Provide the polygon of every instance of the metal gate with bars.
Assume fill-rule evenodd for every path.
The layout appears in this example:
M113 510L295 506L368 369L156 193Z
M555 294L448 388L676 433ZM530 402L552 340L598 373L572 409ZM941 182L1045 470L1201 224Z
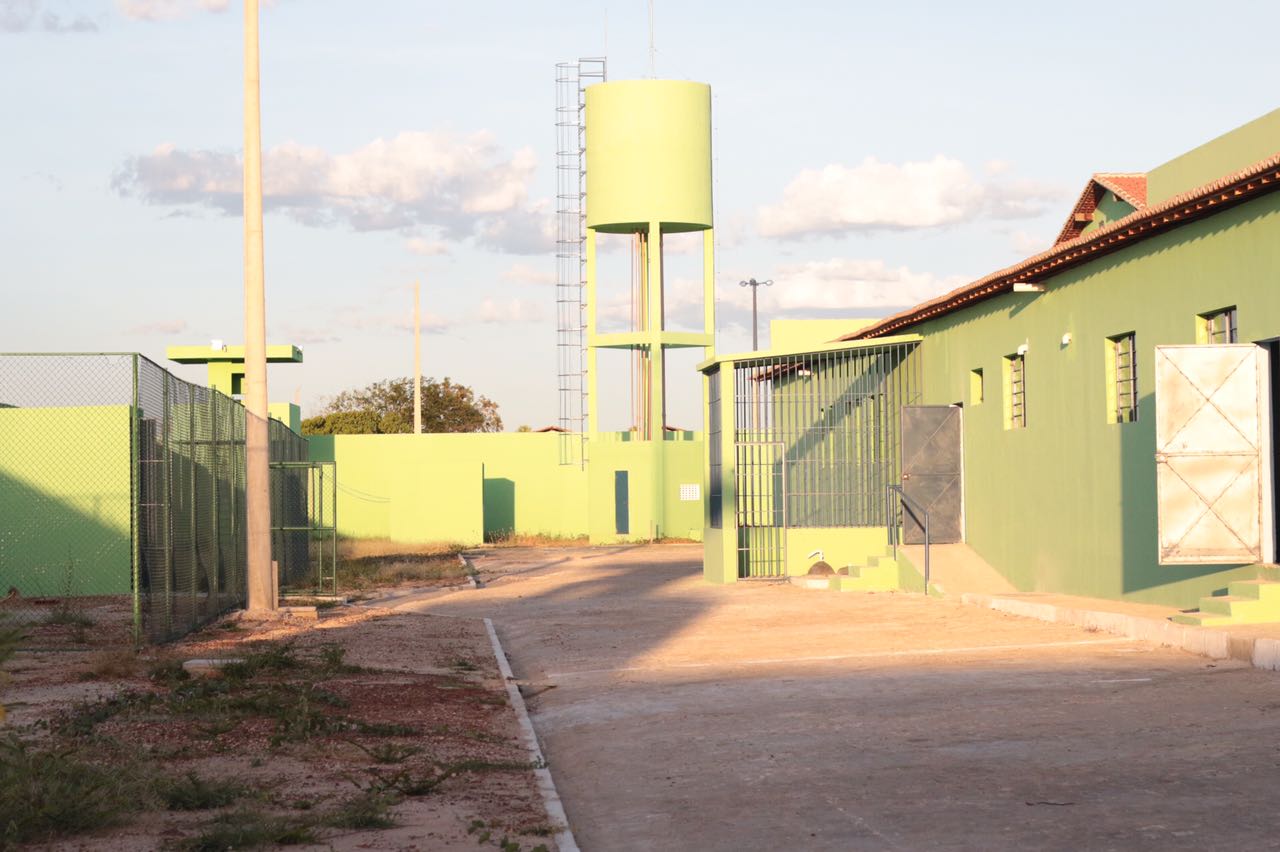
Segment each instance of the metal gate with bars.
M887 525L885 487L898 482L900 461L899 428L902 407L920 402L917 341L857 346L813 353L752 358L733 363L735 499L738 577L783 577L786 573L786 531L793 527L875 527Z

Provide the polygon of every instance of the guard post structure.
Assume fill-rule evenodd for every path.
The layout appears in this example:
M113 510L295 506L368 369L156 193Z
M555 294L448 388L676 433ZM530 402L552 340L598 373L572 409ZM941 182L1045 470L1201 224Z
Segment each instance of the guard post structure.
M208 346L196 345L177 345L166 347L166 357L172 362L182 364L204 364L207 368L207 386L230 397L242 396L245 373L245 346L228 346L216 341ZM301 416L300 407L293 403L274 402L269 404L269 416L280 420L296 433L301 434ZM266 346L266 359L268 363L303 363L303 353L299 347L289 344L279 344Z
M712 176L711 90L705 83L646 79L599 83L585 88L586 224L587 381L589 448L594 508L603 489L613 489L613 530L592 518L592 538L685 536L700 524L702 489L703 442L669 431L666 413L667 349L701 347L706 358L714 356L714 286ZM599 233L632 235L636 239L640 264L637 318L628 332L601 333L597 327L598 269L595 244ZM667 330L665 318L663 238L665 234L703 231L704 327L701 332ZM605 435L599 430L598 353L602 348L638 352L640 383L633 431L625 436ZM647 516L649 528L630 529L626 515L642 520ZM628 478L627 469L640 475Z

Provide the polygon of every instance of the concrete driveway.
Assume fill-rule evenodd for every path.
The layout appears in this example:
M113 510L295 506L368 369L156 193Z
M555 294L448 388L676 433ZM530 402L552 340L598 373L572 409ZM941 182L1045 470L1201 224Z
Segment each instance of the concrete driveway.
M1280 849L1280 676L1237 664L917 596L806 591L777 583L741 583L729 588L703 585L696 545L628 548L494 551L476 560L487 587L400 605L442 614L493 617L525 693L574 830L583 850L1114 849Z

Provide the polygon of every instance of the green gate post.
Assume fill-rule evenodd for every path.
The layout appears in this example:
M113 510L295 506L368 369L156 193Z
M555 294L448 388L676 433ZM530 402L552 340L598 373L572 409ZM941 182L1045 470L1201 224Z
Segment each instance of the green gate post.
M172 593L173 589L172 500L172 487L170 386L169 378L167 374L161 378L163 383L162 402L163 473L164 485L164 527L165 567L163 587L165 638L169 638L173 631Z
M198 470L196 460L196 414L195 387L188 386L189 412L189 424L188 443L190 479L189 492L190 505L189 510L190 564L189 574L191 623L185 626L189 628L200 621L198 614L198 587L199 547L197 531L198 481Z
M219 467L218 460L220 451L218 423L220 394L216 391L210 390L210 434L211 456L210 469L212 496L211 507L214 550L213 559L213 569L210 578L210 595L215 611L222 611L222 597L220 585L222 566L220 527L218 510L219 502Z
M141 424L139 398L139 357L136 353L131 356L132 382L132 401L130 415L130 488L131 496L130 519L131 526L132 598L133 636L135 644L140 644L142 636L141 587L141 542L140 537L141 493L140 470L140 441L139 432Z

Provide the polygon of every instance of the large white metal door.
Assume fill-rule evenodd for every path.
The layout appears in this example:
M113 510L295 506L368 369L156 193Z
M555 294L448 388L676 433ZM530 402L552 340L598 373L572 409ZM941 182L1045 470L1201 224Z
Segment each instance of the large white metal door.
M1230 564L1269 561L1273 558L1271 442L1269 368L1267 349L1253 345L1157 346L1155 351L1156 451L1159 553L1160 564Z

